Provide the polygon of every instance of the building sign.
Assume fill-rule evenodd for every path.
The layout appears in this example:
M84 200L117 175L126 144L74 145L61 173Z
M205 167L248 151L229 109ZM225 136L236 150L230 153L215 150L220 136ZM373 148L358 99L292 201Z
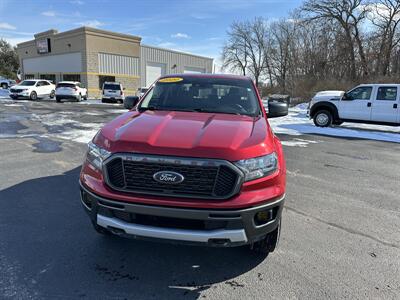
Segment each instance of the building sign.
M42 54L50 52L49 45L50 47L50 40L48 39L41 39L36 41L37 52L40 54Z

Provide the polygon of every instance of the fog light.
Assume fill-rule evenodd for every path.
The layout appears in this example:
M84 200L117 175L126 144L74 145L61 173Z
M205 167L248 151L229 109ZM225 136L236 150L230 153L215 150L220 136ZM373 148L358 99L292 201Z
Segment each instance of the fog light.
M267 223L272 220L273 220L273 210L271 209L269 210L261 211L257 213L256 214L254 218L255 224L258 226L263 225Z

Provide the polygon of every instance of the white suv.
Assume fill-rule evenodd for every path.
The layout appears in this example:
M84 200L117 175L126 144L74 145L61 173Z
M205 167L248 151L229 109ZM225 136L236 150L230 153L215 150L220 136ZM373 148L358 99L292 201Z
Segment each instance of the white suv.
M18 84L11 87L10 90L10 97L13 99L24 98L28 98L32 100L36 100L39 98L43 98L47 97L54 98L55 94L55 85L48 80L36 79L28 79L30 80L25 80Z
M83 99L87 101L88 95L88 93L86 88L82 87L82 85L80 82L66 81L62 81L57 84L55 92L57 102L61 102L62 99L73 99L79 102Z
M323 127L327 127L331 125L339 125L345 122L370 123L400 126L400 84L363 84L354 88L348 92L340 91L326 91L317 93L312 99L309 106L309 116L313 119L316 126Z
M124 91L125 90L122 86L122 84L115 82L106 82L103 84L102 91L102 102L118 102L122 103L123 102L125 98Z

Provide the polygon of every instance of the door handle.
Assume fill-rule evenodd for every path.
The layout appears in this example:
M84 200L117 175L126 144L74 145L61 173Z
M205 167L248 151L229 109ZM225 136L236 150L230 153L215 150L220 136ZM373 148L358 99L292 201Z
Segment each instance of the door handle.
M396 109L398 108L398 104L393 104L393 108Z
M372 103L370 102L368 102L367 105L367 107L371 107Z

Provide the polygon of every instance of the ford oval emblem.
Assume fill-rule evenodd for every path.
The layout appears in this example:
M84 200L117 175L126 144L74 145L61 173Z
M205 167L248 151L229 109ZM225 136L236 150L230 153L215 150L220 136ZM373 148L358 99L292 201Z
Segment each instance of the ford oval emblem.
M154 174L153 177L154 180L160 183L167 184L178 184L184 181L184 176L176 172L170 171L161 171Z

